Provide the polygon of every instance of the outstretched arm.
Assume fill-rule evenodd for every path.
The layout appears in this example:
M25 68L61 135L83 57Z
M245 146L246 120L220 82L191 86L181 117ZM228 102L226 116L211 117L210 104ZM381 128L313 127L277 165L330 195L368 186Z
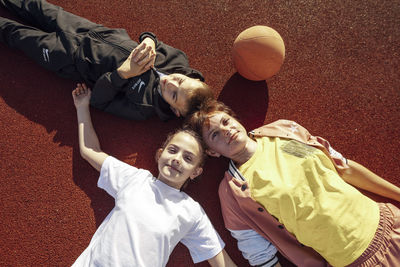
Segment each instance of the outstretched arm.
M400 202L400 188L392 184L381 177L377 175L360 164L352 160L348 160L349 168L344 171L341 176L348 183L357 187L388 198L395 200Z
M75 90L73 90L72 94L75 106L77 111L78 127L78 133L80 153L82 157L90 163L96 170L100 171L102 165L104 161L108 155L101 150L98 138L92 124L89 107L89 104L91 93L90 89L84 84L78 84Z
M222 251L212 258L208 260L209 264L213 267L233 267L237 266L232 260L224 249Z

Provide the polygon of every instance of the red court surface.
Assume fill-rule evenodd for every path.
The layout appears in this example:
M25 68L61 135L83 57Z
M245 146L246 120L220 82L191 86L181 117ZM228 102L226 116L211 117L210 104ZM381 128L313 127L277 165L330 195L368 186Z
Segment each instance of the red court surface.
M400 1L306 1L268 1L260 0L238 1L219 0L183 1L61 0L52 2L67 10L107 26L125 28L135 41L142 31L152 31L163 41L186 52L192 67L201 71L219 99L229 105L237 112L248 129L282 118L294 120L309 129L311 133L327 138L333 147L347 157L364 165L400 187L400 9ZM70 266L86 247L95 231L113 206L113 199L96 187L98 173L79 156L76 116L71 94L76 82L63 79L39 67L19 51L13 50L0 43L0 213L0 266ZM154 156L156 150L168 132L181 124L180 119L165 123L156 118L143 122L129 121L92 109L92 118L104 151L130 164L157 172ZM236 74L231 59L231 50L234 39L243 30L254 25L269 25L280 33L286 44L286 59L279 73L266 82L251 82ZM239 266L248 266L236 248L236 243L224 227L217 194L218 185L228 161L221 159L208 160L201 182L190 186L187 192L202 205L227 245L226 249ZM194 266L187 249L182 245L178 245L171 256L168 266ZM5 10L0 8L0 16L13 17ZM383 198L367 194L378 201L389 201ZM282 260L282 266L291 266L287 261ZM195 266L209 266L206 262Z

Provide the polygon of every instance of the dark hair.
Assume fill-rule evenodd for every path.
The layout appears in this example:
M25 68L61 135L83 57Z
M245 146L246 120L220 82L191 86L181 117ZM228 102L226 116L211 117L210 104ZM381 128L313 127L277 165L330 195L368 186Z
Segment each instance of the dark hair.
M210 87L205 83L199 80L198 82L202 85L187 91L188 98L188 102L186 106L186 109L185 114L180 114L185 117L186 117L200 108L201 104L205 102L209 99L214 99L214 95Z
M198 135L202 136L203 127L209 124L209 118L211 113L218 112L223 112L231 116L236 119L238 119L236 115L233 110L223 103L219 101L213 99L209 99L209 100L204 102L200 107L200 109L192 113L185 121L185 126L190 128L194 130Z

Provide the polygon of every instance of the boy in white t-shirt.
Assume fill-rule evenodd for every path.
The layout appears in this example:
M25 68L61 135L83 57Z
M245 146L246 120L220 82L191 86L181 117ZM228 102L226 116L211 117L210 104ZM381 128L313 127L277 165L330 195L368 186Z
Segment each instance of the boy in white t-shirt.
M195 263L207 260L213 266L236 266L225 251L223 242L214 228L201 206L185 193L180 190L188 179L193 179L201 174L204 155L201 138L192 131L183 129L169 135L162 148L157 151L156 157L158 164L159 173L158 177L154 177L149 171L133 167L112 157L101 151L98 139L92 125L89 110L90 90L84 85L79 84L72 94L77 111L80 153L94 168L100 171L98 186L108 192L115 200L115 207L102 223L94 235L89 245L72 266L165 266L172 251L178 242L182 242L189 250L192 258Z

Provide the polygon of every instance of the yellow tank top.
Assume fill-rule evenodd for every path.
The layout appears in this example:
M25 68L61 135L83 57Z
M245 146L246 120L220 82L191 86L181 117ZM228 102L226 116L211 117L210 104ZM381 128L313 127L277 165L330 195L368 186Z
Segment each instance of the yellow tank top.
M255 153L247 162L240 166L239 170L249 183L253 198L267 209L269 213L276 217L302 244L311 247L319 253L333 266L344 266L350 264L362 254L374 237L379 221L379 209L378 204L362 194L352 186L346 183L338 174L331 160L320 150L294 140L264 137L256 140L258 145Z

